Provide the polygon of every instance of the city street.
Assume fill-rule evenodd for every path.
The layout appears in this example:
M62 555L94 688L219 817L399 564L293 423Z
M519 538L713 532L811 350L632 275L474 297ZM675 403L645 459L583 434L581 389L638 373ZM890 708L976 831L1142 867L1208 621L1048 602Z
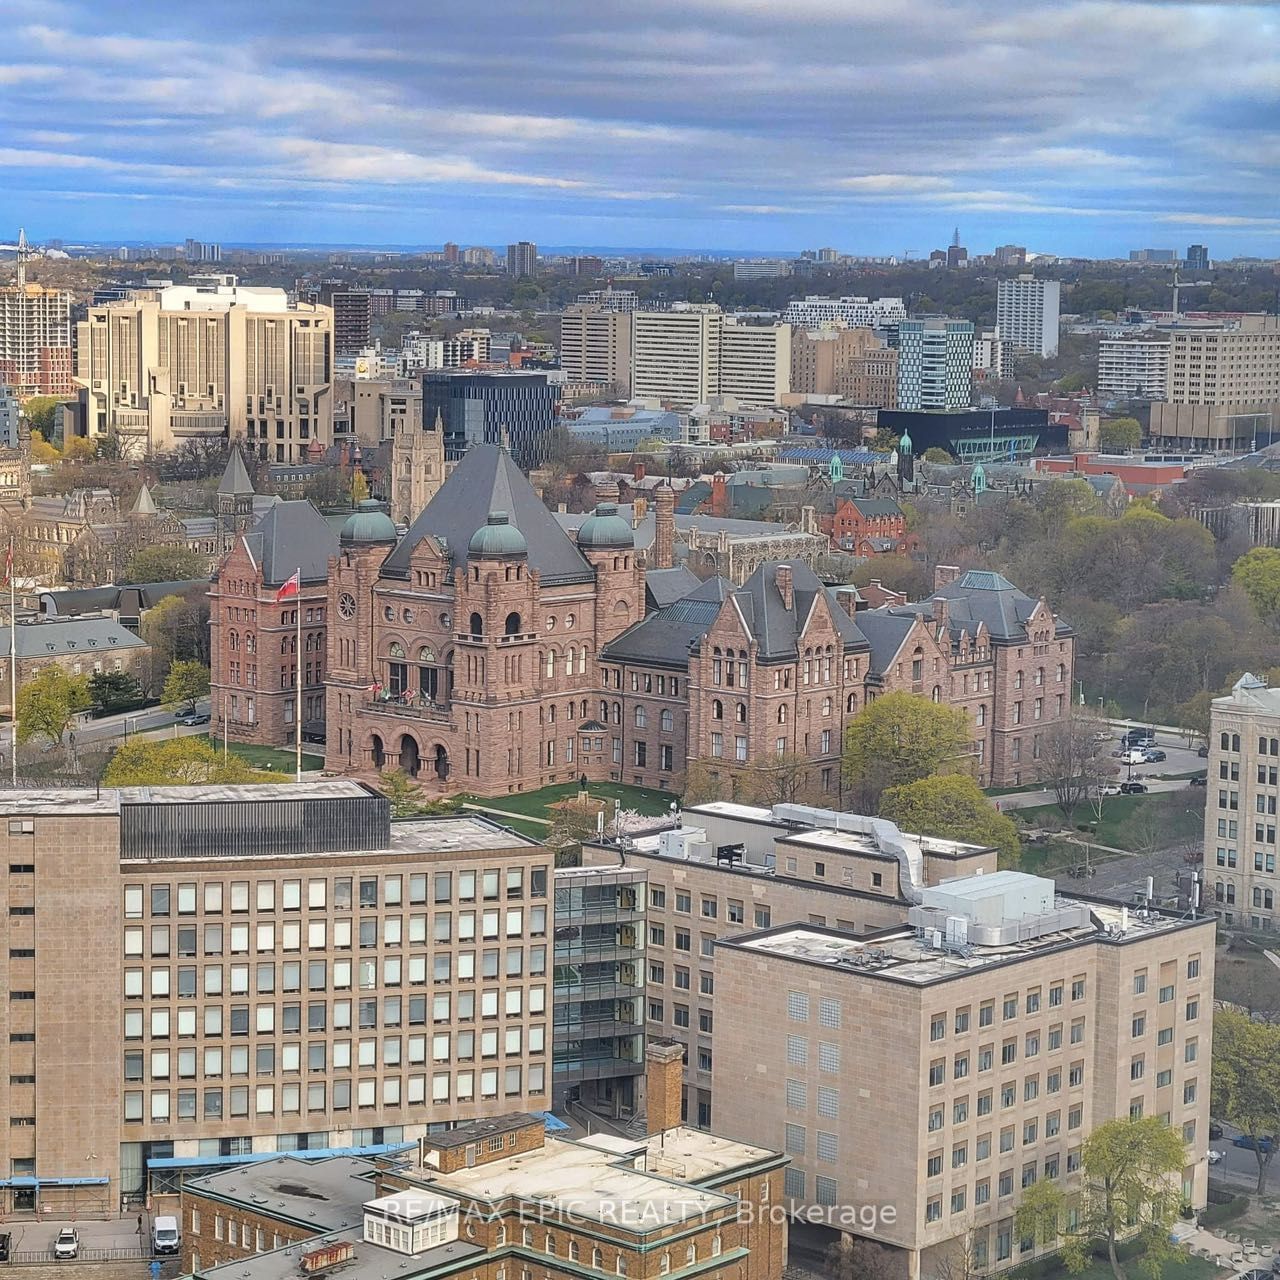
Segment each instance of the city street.
M171 736L210 732L210 725L187 728L177 724L180 714L171 707L151 707L139 711L87 720L73 728L76 744L81 747L116 740L121 742L128 736L140 733L157 736L159 731L168 729ZM7 753L11 744L12 725L5 724L0 727L0 749ZM198 702L197 713L209 715L210 709L208 698Z

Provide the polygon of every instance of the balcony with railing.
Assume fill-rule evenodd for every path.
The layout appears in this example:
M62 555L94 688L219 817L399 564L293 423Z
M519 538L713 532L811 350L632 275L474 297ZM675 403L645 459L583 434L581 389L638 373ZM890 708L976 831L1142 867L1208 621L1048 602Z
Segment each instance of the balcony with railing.
M452 719L451 707L447 704L439 703L413 691L406 691L397 694L386 689L368 694L365 703L366 710L400 719L407 718L448 725Z

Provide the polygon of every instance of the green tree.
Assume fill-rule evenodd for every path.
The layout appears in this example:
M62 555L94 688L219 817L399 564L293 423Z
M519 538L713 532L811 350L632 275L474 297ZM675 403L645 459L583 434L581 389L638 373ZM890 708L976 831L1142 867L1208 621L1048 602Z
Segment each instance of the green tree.
M998 848L1001 866L1015 866L1021 855L1021 846L1014 820L997 810L972 777L964 774L941 774L887 789L881 798L880 816L892 820L902 829L914 833Z
M1115 1280L1127 1280L1116 1248L1121 1238L1135 1234L1144 1250L1140 1266L1154 1280L1158 1280L1164 1264L1177 1253L1169 1235L1182 1203L1179 1176L1187 1156L1180 1134L1157 1116L1117 1118L1098 1126L1084 1142L1081 1155L1084 1182L1073 1219L1067 1213L1069 1201L1058 1180L1044 1179L1025 1191L1014 1218L1017 1232L1048 1246L1060 1239L1062 1257L1071 1273L1084 1271L1096 1249L1105 1248Z
M45 435L40 429L33 429L30 434L31 444L31 458L34 463L51 464L60 461L61 456L56 447L47 440Z
M152 583L207 579L209 575L206 558L198 552L179 545L151 545L137 550L128 559L120 580L125 583Z
M1126 416L1108 419L1100 422L1099 439L1100 448L1105 452L1121 452L1139 448L1141 441L1141 426L1136 418Z
M75 715L92 705L87 676L69 676L59 667L48 667L34 678L20 685L17 698L18 718L18 741L22 744L40 735L60 746Z
M367 480L362 470L356 469L352 475L350 486L350 496L353 506L369 498L369 488Z
M34 431L40 431L42 440L51 440L55 433L57 408L61 402L56 396L38 395L30 398L23 404L23 413Z
M1275 1137L1280 1131L1280 1025L1255 1021L1246 1014L1235 1010L1223 1009L1215 1014L1212 1068L1212 1110L1214 1115L1230 1123L1254 1140L1254 1152L1258 1168L1256 1191L1259 1196L1264 1194L1270 1165L1275 1152L1274 1142L1265 1153L1257 1140L1264 1135Z
M196 735L171 739L154 740L135 736L116 750L103 775L103 784L110 786L162 786L218 783L235 784L254 782L287 782L292 780L288 775L256 770L237 755L224 756L207 740Z
M94 442L86 437L76 436L65 442L63 452L63 462L86 462L97 458L97 450Z
M196 661L176 661L171 666L164 682L162 700L166 704L173 705L182 704L188 714L194 713L198 701L210 695L210 669Z
M384 796L389 800L392 816L397 818L412 816L422 811L422 789L402 769L384 769L379 776L379 788Z
M1260 618L1273 619L1280 610L1280 549L1265 547L1255 547L1239 558L1232 567L1231 575L1233 583L1241 588Z
M93 704L106 714L139 706L143 700L143 692L136 678L128 672L103 672L92 675L88 681L88 691Z
M846 779L860 793L867 810L877 806L882 793L889 788L903 786L942 771L967 771L970 733L966 712L910 693L894 692L875 699L852 718L845 731L843 762Z
M208 666L210 661L209 605L207 591L203 586L196 586L183 593L166 596L156 605L144 613L141 625L141 636L152 648L157 677L162 679L172 661L193 660Z
M946 465L954 463L954 459L950 452L938 446L932 446L927 448L922 456L922 461Z

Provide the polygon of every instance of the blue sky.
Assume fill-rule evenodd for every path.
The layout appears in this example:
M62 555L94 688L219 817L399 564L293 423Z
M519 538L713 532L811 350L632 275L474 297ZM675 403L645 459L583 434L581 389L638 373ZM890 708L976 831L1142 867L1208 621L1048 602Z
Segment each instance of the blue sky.
M552 244L787 250L830 245L855 253L923 252L948 242L955 225L973 253L1010 241L1042 251L1102 255L1205 241L1216 258L1244 252L1280 256L1280 9L1273 5L989 0L498 0L480 6L437 0L201 0L0 0L6 38L0 62L0 240L21 222L32 237L176 240L188 235L231 243L498 244L521 237Z

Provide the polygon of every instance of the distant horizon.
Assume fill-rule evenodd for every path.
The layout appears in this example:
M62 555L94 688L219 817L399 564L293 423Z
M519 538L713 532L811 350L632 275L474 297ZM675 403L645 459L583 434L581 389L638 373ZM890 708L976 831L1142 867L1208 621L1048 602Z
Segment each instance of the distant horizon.
M213 7L180 0L2 0L8 22L0 79L7 108L0 120L0 227L24 225L34 240L137 241L364 249L432 243L652 246L655 253L772 256L830 244L868 256L925 257L959 234L973 254L1007 242L1069 258L1123 260L1133 248L1206 243L1213 258L1280 257L1280 76L1280 7L1244 0L1013 0L994 8L974 0L901 0L889 8L840 0L648 0L492 0L481 10L369 0L357 15L335 0L225 0Z

